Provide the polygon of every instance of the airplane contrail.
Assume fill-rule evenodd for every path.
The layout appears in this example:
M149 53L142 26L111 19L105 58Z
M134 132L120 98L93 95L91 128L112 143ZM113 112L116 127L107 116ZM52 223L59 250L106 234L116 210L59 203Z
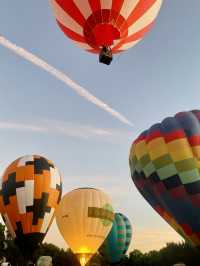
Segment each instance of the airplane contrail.
M72 89L80 96L84 98L88 101L94 104L122 122L128 125L133 126L132 122L131 122L124 116L117 111L112 108L101 100L96 97L89 92L84 88L69 78L68 76L52 66L40 58L24 49L20 47L8 40L4 37L0 35L0 44L10 50L14 52L14 53L30 62L49 73L53 76L67 85Z

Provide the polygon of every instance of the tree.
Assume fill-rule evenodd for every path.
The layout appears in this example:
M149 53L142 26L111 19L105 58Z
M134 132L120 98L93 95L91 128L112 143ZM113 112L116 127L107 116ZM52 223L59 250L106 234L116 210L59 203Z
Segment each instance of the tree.
M34 255L34 260L37 261L37 259L41 256L51 256L53 260L53 265L56 266L67 266L65 265L72 266L80 266L78 261L76 257L71 251L69 248L67 251L66 251L55 246L51 244L45 244L47 243L40 245L39 249L38 249Z
M3 253L5 253L4 248L5 250L5 227L4 225L0 223L0 259L1 259L3 258L5 254Z
M158 251L154 250L143 254L140 250L133 250L128 256L124 256L122 261L113 266L171 266L177 263L184 263L188 266L193 266L199 265L200 257L200 251L187 242L177 244L173 243L169 243L163 248ZM53 265L56 266L80 266L80 265L76 257L70 249L67 250L61 249L51 244L45 244L40 245L33 256L35 263L40 256L51 256L53 260ZM5 230L5 226L0 223L0 258L5 257L10 262L12 266L26 266L26 262L22 256L20 251L9 234ZM90 261L86 266L110 266L104 259L103 257L96 253ZM5 250L5 241L7 243L7 247Z

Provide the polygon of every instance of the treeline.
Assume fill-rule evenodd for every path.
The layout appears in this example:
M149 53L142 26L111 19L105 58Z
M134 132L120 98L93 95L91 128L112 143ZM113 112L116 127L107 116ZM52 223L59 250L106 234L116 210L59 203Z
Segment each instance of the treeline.
M158 251L152 251L145 253L140 252L139 250L135 250L130 252L129 256L125 256L121 262L116 266L172 266L177 263L185 263L186 266L200 266L200 251L193 247L187 243L173 244L175 243L169 243L165 247ZM38 249L33 256L35 262L41 256L51 256L53 259L53 266L80 266L76 258L70 250L66 251L55 246L51 244L42 244ZM0 223L0 258L6 257L12 266L25 266L26 264L23 258L20 253L20 251L15 245L9 234L5 234L5 227ZM96 254L90 262L88 266L109 266L100 255Z
M173 266L174 264L183 263L187 266L199 266L200 264L200 251L188 243L181 243L177 244L173 243L169 243L163 248L158 251L151 251L147 253L143 253L138 250L135 250L128 255L130 256L126 258L124 262L124 265L129 266Z

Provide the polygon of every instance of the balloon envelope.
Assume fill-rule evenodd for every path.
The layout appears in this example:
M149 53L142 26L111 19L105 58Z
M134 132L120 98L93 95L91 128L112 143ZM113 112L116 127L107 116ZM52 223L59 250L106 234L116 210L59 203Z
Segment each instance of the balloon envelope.
M169 117L165 119L160 123L154 125L150 128L142 133L134 142L131 149L129 159L132 178L136 186L143 196L158 213L179 233L186 239L192 241L196 246L200 246L200 174L200 110L178 113L173 117Z
M99 252L104 258L108 263L116 263L120 262L123 257L126 253L130 244L132 237L132 229L131 224L127 217L124 215L120 213L116 213L112 228L110 232L102 245L99 250Z
M152 27L162 4L162 0L51 0L51 4L54 12L57 23L66 36L72 40L78 45L89 52L99 53L103 45L104 46L110 46L114 54L128 49L138 43Z
M99 247L105 239L110 230L111 229L114 217L114 214L110 198L103 192L99 190L90 188L80 188L72 191L66 194L62 199L56 212L56 219L58 227L63 237L69 246L79 259L80 263L83 265L95 254Z
M21 250L23 252L31 253L44 238L53 219L55 210L61 198L61 179L58 170L51 161L48 160L43 157L36 155L31 155L22 157L16 160L8 166L3 175L1 188L0 191L0 210L4 221L10 233Z

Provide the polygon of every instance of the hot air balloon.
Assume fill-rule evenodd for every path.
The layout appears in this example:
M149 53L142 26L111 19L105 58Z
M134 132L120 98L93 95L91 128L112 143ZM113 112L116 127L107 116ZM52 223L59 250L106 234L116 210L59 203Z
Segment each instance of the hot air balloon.
M187 240L193 242L195 246L200 246L200 160L200 110L184 112L177 113L174 117L168 117L161 122L154 125L140 135L134 142L131 149L129 159L132 179L139 191L155 210L179 233Z
M97 189L89 188L80 188L72 191L66 194L62 199L56 212L56 221L59 229L64 239L72 250L73 252L78 258L82 266L86 264L89 259L94 255L108 234L112 226L114 214L110 198L103 192Z
M15 242L19 247L23 255L29 258L44 238L51 224L54 217L54 213L61 198L61 179L58 170L52 162L43 157L36 155L31 155L19 158L10 164L3 174L2 183L0 190L0 212L7 227Z
M119 53L130 48L140 41L144 36L152 27L160 9L163 0L51 0L51 3L57 23L66 36L73 40L77 45L90 52L100 54L99 61L108 65L112 62L112 53Z
M107 262L111 264L118 263L119 263L127 251L132 238L132 229L131 224L127 217L124 215L120 213L116 213L112 228L110 232L105 240L99 250L99 252Z

